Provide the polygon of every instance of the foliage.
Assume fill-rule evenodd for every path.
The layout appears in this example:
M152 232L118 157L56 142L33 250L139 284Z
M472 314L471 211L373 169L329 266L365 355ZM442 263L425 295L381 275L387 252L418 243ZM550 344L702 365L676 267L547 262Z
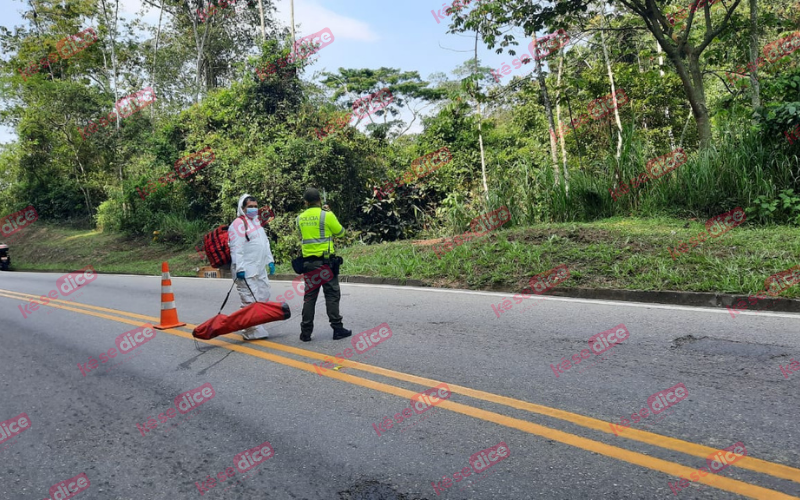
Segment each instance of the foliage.
M403 185L380 200L377 196L377 188L372 196L368 197L363 204L360 225L363 229L361 240L366 243L374 243L384 241L393 241L410 238L419 233L428 222L433 214L434 201L436 197L434 190L424 185Z
M470 219L500 206L509 207L513 225L596 220L616 216L669 216L707 218L738 206L748 209L750 223L800 224L800 142L791 145L782 134L800 121L798 52L759 68L762 108L752 109L750 89L729 87L719 75L748 61L749 7L742 1L723 30L697 56L714 141L699 149L701 135L675 61L662 52L642 18L616 1L606 26L597 15L599 4L581 0L559 0L546 4L517 0L478 2L452 13L451 32L478 31L478 39L497 51L512 50L540 30L566 29L576 43L548 56L542 80L533 81L526 65L499 85L474 57L453 68L452 76L439 74L423 80L417 71L392 68L342 68L313 82L303 78L308 59L282 64L293 49L285 28L278 26L271 3L265 12L267 37L261 41L258 10L237 5L235 17L214 16L199 24L173 3L166 2L157 53L154 44L156 28L138 21L126 26L109 26L92 0L67 0L66 5L44 2L29 28L0 32L4 92L0 123L14 127L18 140L0 150L0 207L6 214L33 204L44 221L77 223L148 238L158 230L160 240L175 246L192 246L204 232L235 217L235 201L247 191L278 215L268 229L278 261L286 262L297 248L294 218L303 209L302 192L310 185L326 190L331 208L348 228L346 245L458 234L467 229ZM563 152L558 144L557 167L569 173L569 184L556 185L541 86L544 82L564 124L586 114L594 101L612 92L602 48L608 49L615 89L624 89L631 101L619 110L623 143L617 160L617 128L614 118L592 120L565 135ZM319 140L316 132L360 97L386 87L395 98L388 108ZM57 41L80 30L86 17L103 40L70 58L61 59L24 80L18 70L56 50ZM148 86L151 81L157 96L156 103L84 139L78 130L114 109L116 100ZM376 200L373 188L408 171L414 159L443 147L450 149L453 159L427 177L409 182L384 200ZM689 161L665 177L645 183L614 202L608 192L644 172L646 163L679 147L688 153ZM160 187L143 199L135 191L173 171L176 160L209 146L215 153L213 164L195 174ZM760 47L793 30L786 18L787 0L760 4ZM152 30L152 40L141 41L132 34L135 27ZM704 32L695 25L685 43L697 44ZM682 1L659 3L664 13L680 9ZM485 163L489 197L483 196L482 159ZM523 29L524 40L506 32L509 26ZM277 70L260 76L254 71L277 63ZM420 133L407 133L416 119L423 123ZM716 5L711 18L719 26L721 8Z
M390 105L366 117L369 122L367 130L373 132L373 137L386 138L394 127L398 127L392 137L402 136L403 121L396 119L402 108L411 108L416 115L414 104L418 106L423 103L432 103L445 98L445 91L429 88L429 82L423 81L417 71L402 72L398 69L383 67L377 70L367 69L339 69L338 73L323 72L324 79L321 83L333 91L332 100L343 105L350 110L359 98L375 93L385 88L391 92L393 98ZM383 117L383 123L376 123L373 117L378 118ZM395 119L388 121L390 115ZM356 125L362 120L358 118Z
M348 242L349 247L339 251L345 259L343 274L419 280L435 285L461 288L522 290L531 276L565 263L569 266L571 277L563 287L639 290L670 290L748 294L762 291L766 277L795 266L800 249L800 228L740 226L720 238L710 240L674 261L667 250L704 230L704 220L688 222L681 219L645 219L616 217L590 223L552 223L500 229L460 246L438 258L429 245L417 245L404 241L365 246ZM23 270L50 270L63 272L81 268L89 259L99 272L133 273L159 275L162 261L169 260L172 276L196 276L199 262L193 250L185 248L183 252L171 245L148 242L133 246L122 234L78 231L43 223L22 231L20 242L11 247L16 268ZM787 298L800 298L800 286L793 286L780 295ZM292 274L288 260L279 260L277 273Z
M778 194L778 198L773 198L763 195L756 197L753 201L753 206L747 208L746 213L750 216L754 216L760 222L785 222L790 221L797 225L800 225L800 196L794 194L793 189L785 190Z

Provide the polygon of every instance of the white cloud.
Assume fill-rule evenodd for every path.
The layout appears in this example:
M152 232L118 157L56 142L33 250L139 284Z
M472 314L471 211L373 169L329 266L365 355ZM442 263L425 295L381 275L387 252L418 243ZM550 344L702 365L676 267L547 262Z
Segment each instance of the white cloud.
M294 10L296 24L300 24L303 35L307 35L319 31L324 28L330 28L336 39L341 38L371 42L379 40L378 35L373 32L367 23L338 14L323 7L313 0L295 0ZM290 25L290 0L279 0L278 5L278 12L277 17L288 26Z
M326 27L330 28L336 38L349 39L370 42L378 41L380 37L370 28L369 24L350 17L344 16L323 7L314 0L295 0L295 22L301 25L301 29L298 33L298 37L316 32ZM120 0L120 14L128 19L136 17L142 6L142 0ZM276 0L277 8L277 18L288 27L290 24L290 0ZM159 10L150 6L147 14L141 19L152 26L156 26L158 22Z

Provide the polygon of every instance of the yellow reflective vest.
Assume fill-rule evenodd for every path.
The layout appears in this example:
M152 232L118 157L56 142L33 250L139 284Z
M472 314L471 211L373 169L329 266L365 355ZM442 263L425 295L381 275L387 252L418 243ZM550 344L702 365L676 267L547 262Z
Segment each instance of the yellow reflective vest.
M324 252L329 251L333 255L335 252L332 241L333 236L341 236L346 232L333 213L324 211L319 207L311 207L298 216L297 221L301 240L303 257L322 257Z

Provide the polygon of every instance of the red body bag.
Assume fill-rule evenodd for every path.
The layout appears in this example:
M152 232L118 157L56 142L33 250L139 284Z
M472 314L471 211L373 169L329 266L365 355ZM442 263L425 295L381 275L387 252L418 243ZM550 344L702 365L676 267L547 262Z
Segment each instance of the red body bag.
M233 284L218 314L195 328L192 333L193 337L205 340L254 326L280 320L287 320L292 316L288 304L275 302L256 302L238 310L230 315L221 314L233 288Z
M205 340L250 327L275 321L289 319L291 314L288 304L273 302L256 302L229 315L219 314L198 326L192 332L193 337Z

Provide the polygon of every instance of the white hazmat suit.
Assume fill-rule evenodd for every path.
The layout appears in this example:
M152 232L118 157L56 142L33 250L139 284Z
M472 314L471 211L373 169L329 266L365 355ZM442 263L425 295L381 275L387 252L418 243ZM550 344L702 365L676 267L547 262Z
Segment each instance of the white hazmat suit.
M245 210L242 206L245 199L251 195L245 194L239 200L237 212L238 218L231 223L228 230L230 251L232 259L231 270L234 280L238 271L244 271L247 283L242 280L236 280L236 286L242 302L242 308L255 302L267 302L271 295L267 269L268 264L274 262L267 236L257 216L251 219L246 217ZM247 340L255 340L270 337L264 324L244 329L243 338Z

